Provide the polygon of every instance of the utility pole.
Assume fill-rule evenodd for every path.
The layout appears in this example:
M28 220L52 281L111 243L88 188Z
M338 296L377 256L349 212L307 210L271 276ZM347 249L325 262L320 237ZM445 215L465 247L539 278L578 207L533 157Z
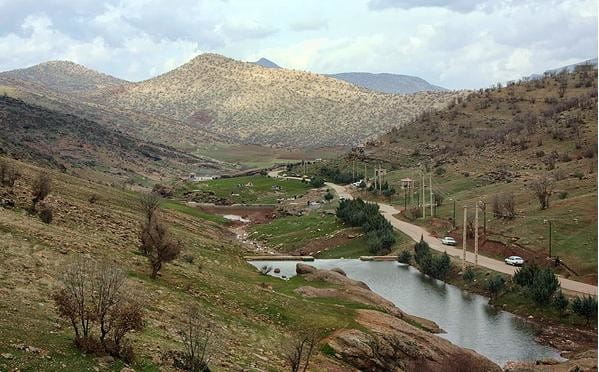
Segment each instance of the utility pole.
M463 219L463 248L462 271L466 270L465 269L466 261L466 257L467 237L467 229L466 231L467 223L467 206L464 206Z
M433 202L433 191L432 178L432 174L429 173L429 177L430 195L430 201L431 217L434 217Z
M456 227L456 202L454 197L453 200L453 221L452 219L453 225L454 230Z
M478 205L476 205L475 208L475 224L474 235L475 233L474 242L475 264L476 267L478 264L478 216Z
M552 255L552 221L550 220L548 220L549 228L549 256L551 259Z
M424 191L425 184L425 180L424 173L422 173L422 182L421 186L422 192L422 215L423 219L426 218L425 194L425 189Z
M405 212L406 210L407 212L407 187L404 187L404 214Z

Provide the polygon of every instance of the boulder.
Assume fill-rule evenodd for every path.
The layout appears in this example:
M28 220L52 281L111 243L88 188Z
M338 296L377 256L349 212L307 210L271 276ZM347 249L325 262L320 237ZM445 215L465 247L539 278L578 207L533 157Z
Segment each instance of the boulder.
M327 343L342 360L353 367L360 370L377 372L390 371L486 371L501 372L501 368L486 358L468 349L461 348L446 340L417 328L394 316L377 311L361 309L357 311L356 321L369 332L353 329L342 329L335 332L326 339Z
M343 275L343 276L347 276L345 272L346 271L344 271L340 268L336 268L338 267L331 269L331 271L336 272Z

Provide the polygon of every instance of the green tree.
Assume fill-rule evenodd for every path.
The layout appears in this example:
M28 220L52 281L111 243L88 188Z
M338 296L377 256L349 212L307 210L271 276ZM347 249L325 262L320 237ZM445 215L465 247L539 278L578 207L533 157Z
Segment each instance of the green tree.
M561 290L560 289L553 299L553 304L555 308L559 311L560 317L561 318L567 309L569 305L569 299L565 296Z
M573 312L585 318L587 326L589 324L591 319L597 317L597 305L598 307L597 299L592 296L588 295L587 296L577 297L572 300L571 307Z
M505 285L505 280L500 275L496 275L487 280L486 287L490 294L492 299L496 299L499 294L504 287Z
M557 277L550 268L543 268L538 271L534 277L532 285L529 286L531 296L536 304L540 306L545 306L549 304L552 296L560 287L559 281Z
M398 257L398 262L406 264L410 264L411 263L412 255L410 251L406 250L405 250L401 252Z
M513 282L522 287L527 287L532 285L535 275L539 272L540 268L535 263L531 263L524 266L516 270L516 271L513 277Z
M310 181L310 185L315 188L319 188L323 186L324 184L324 179L319 177L312 177Z
M438 279L444 280L450 272L451 267L451 263L450 258L446 252L441 255L433 259L432 266L432 273L431 271L432 276Z

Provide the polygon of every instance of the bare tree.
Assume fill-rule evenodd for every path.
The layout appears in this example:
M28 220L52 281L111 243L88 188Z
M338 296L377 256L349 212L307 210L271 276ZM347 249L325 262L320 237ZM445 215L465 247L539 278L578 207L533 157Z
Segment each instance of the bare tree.
M503 218L510 219L516 217L515 205L516 207L514 195L511 193L507 192L503 193L494 195L492 202L492 207L493 213L496 218Z
M180 367L188 371L195 372L202 372L209 371L208 364L212 356L211 349L211 341L213 334L213 328L211 323L201 314L197 305L193 304L188 307L187 314L179 332L184 346L183 355L183 365Z
M285 353L285 358L289 364L292 372L307 371L309 363L315 349L323 334L322 330L307 328L298 332L289 345Z
M32 210L35 211L37 203L44 200L51 191L51 180L48 174L42 171L43 172L38 173L34 179L32 185L32 193L33 197L32 202Z
M70 321L75 334L75 344L86 352L99 352L108 353L118 357L124 357L128 360L132 359L132 349L124 347L124 338L129 331L143 329L143 315L140 305L126 298L125 283L126 277L123 271L108 263L98 263L92 260L80 258L67 265L61 277L62 287L53 296L60 315ZM94 324L99 328L93 333Z
M8 160L0 159L0 185L8 187L13 187L15 182L19 175L14 166Z
M172 261L180 254L182 247L181 242L173 239L170 234L166 226L160 219L157 212L153 212L149 217L149 219L143 223L140 235L140 252L149 259L151 270L151 278L156 278L164 263Z
M154 193L144 193L139 196L139 203L146 218L146 221L150 221L152 217L161 205L162 200L160 196Z
M550 197L553 192L554 181L546 176L543 176L532 182L530 187L532 191L538 199L540 205L540 209L547 209L549 206Z

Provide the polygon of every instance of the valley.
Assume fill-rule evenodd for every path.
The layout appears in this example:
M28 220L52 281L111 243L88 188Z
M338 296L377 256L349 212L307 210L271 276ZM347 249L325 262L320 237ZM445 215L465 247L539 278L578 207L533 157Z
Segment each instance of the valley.
M436 39L446 23L417 27L417 37L392 40L403 45L380 63L382 48L393 39L374 33L367 39L328 40L328 22L297 22L270 28L252 20L248 10L233 24L202 20L215 39L206 42L204 33L188 30L208 46L181 38L171 51L168 27L189 28L188 22L168 24L167 8L155 9L151 32L127 40L118 52L111 48L119 42L112 22L142 24L134 10L101 3L107 13L87 20L89 36L109 28L111 37L95 37L93 45L44 59L25 59L18 67L0 72L0 371L23 371L240 371L343 372L597 371L597 158L597 59L554 58L561 66L539 74L512 66L527 53L484 65L472 64L472 77L462 70L471 53L445 60ZM85 11L52 33L50 19L31 17L20 27L34 36L75 44L79 41L58 37L70 27L82 27ZM322 35L301 43L302 54L255 44L290 30L300 35ZM400 18L411 11L402 3L370 2L356 14L392 10ZM155 52L133 59L125 54L163 45L168 58L149 68ZM482 88L481 70L499 80L525 70L527 77ZM492 13L495 7L478 5L470 11L462 3L456 13ZM436 49L418 66L409 61L421 48ZM184 12L191 16L222 11L198 5ZM345 58L315 58L321 53L341 53L351 46ZM248 43L241 52L223 54L230 44ZM0 31L0 50L23 50L7 47ZM477 88L463 89L472 78ZM257 56L270 55L282 65ZM391 71L334 73L330 71Z

